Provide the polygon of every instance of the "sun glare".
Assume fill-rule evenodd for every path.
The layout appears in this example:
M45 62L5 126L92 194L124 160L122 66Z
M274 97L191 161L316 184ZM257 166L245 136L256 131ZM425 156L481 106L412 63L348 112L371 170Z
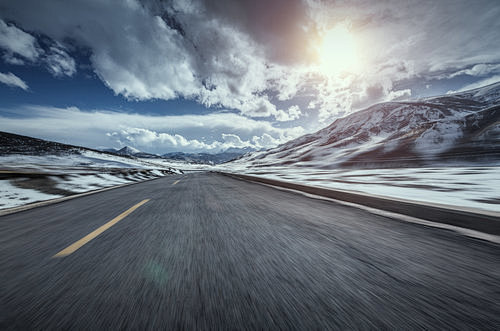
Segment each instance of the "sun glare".
M357 46L353 36L349 31L345 25L339 25L325 32L322 38L321 44L318 50L320 70L323 74L331 76L344 72L355 72L359 71L359 64Z

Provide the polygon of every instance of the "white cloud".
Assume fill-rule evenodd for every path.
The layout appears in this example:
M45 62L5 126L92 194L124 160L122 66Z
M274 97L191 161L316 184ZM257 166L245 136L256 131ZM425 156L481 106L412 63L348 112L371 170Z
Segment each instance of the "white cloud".
M256 147L248 141L243 141L238 135L234 134L230 134L222 133L222 137L223 141L232 147L240 148L251 147Z
M15 56L14 54L7 52L5 52L2 57L2 58L6 63L14 65L22 65L26 64L26 62L20 58Z
M178 15L184 22L168 25L168 20L152 14L147 7L135 1L77 1L70 3L28 2L20 0L10 7L21 9L11 12L28 30L39 31L60 42L69 37L92 51L91 61L96 72L106 85L116 93L131 99L174 99L180 97L197 100L205 105L236 109L251 116L270 116L276 113L276 109L262 93L267 87L267 64L258 45L242 32L216 20L207 20L197 11L184 8L185 12ZM166 17L170 14L164 9L158 14ZM50 20L54 12L58 13L58 20ZM31 11L20 10L29 6Z
M276 120L279 121L292 121L298 119L301 115L302 114L300 109L298 105L294 105L290 107L289 107L287 111L281 110L275 116Z
M67 54L67 53L60 44L59 47L53 46L50 47L50 53L46 57L45 61L48 69L53 75L57 77L64 76L71 76L76 73L76 65L74 59Z
M32 63L40 62L44 64L51 74L57 77L62 76L72 76L76 71L76 64L73 58L64 50L64 46L56 42L54 45L50 46L47 53L38 45L36 38L12 25L8 25L4 21L0 19L0 48L4 48L5 52L2 57L5 62L16 65L24 65L26 60Z
M207 151L221 150L225 145L219 141L215 141L210 144L205 143L196 139L187 139L183 136L179 134L160 133L150 130L142 128L126 128L117 132L107 133L107 136L117 140L116 141L121 145L129 145L138 147L151 149L155 146L159 145L165 150L175 149L185 151L198 151L202 150Z
M470 68L465 69L455 72L448 76L442 78L451 78L462 75L476 76L479 77L500 72L500 64L486 64L482 63L473 66Z
M0 117L0 130L68 143L93 147L107 145L111 147L119 147L125 145L130 145L145 151L156 153L163 153L171 151L211 151L215 152L232 147L272 147L279 143L298 137L305 132L301 126L289 128L277 128L267 121L259 121L231 113L215 113L204 115L156 116L133 114L126 114L104 110L82 111L75 107L61 108L34 106L28 106L9 110L5 112L16 116L12 117Z
M245 148L249 147L255 149L270 148L287 141L279 138L275 138L265 132L260 136L254 136L248 140L242 140L237 134L221 134L222 140L215 140L209 143L195 139L189 139L179 134L175 134L163 133L141 128L127 128L119 131L112 132L105 134L109 137L113 139L122 146L132 146L144 149L154 150L155 146L161 146L162 151L179 150L186 152L217 152L224 151L230 148Z
M6 74L4 73L0 73L0 82L9 86L16 87L18 87L26 91L29 87L28 86L22 79L15 75L11 73Z
M265 133L261 135L263 136L255 136L252 138L252 142L254 143L256 147L261 148L270 148L286 142L286 140L282 139L277 139L270 135L266 133Z
M403 90L396 90L390 91L390 92L387 96L386 102L387 101L406 100L410 98L412 94L411 89L405 89Z
M455 91L448 91L448 94L465 91L478 88L489 85L495 83L500 82L500 75L496 75L476 82L471 84L468 84L459 89Z
M34 37L12 25L7 25L4 21L0 20L0 47L6 50L10 55L10 59L14 53L15 54L20 56L31 61L35 61L39 56L42 52L38 46Z

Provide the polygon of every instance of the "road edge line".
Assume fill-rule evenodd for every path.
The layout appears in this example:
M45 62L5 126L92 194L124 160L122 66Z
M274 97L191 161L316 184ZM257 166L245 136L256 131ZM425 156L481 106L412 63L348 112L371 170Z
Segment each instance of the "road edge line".
M217 173L237 179L286 189L320 197L339 201L374 209L420 220L424 222L429 222L446 225L462 229L469 230L494 236L500 236L500 219L493 215L496 213L483 213L452 209L441 206L409 201L401 201L390 199L389 197L371 196L348 191L337 190L300 184L261 177L219 171Z
M284 191L297 193L309 198L320 200L333 202L347 206L364 210L370 213L400 221L422 225L426 226L454 231L466 236L491 242L498 244L500 244L500 236L477 231L444 223L435 222L398 213L396 213L363 205L312 194L300 191L267 184L256 182L255 183L262 185Z

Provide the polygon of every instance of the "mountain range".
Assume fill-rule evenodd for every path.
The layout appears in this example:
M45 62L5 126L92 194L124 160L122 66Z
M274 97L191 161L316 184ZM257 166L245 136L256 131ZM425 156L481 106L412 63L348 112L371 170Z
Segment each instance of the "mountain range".
M0 131L0 155L10 155L14 154L25 155L36 155L40 156L47 155L60 155L80 154L84 152L91 152L99 154L115 155L127 158L152 159L160 159L200 164L219 164L233 160L245 154L255 150L250 148L230 148L223 152L213 154L205 153L183 153L181 152L167 153L163 155L159 155L143 152L135 148L128 146L118 149L107 149L97 150L85 147L71 145L25 136Z
M228 162L253 167L284 166L307 167L326 169L347 167L366 168L395 167L409 167L463 163L481 165L500 164L500 82L488 86L467 91L413 101L390 102L380 103L338 119L328 126L312 134L308 134L269 150L252 152L249 148L240 149L234 148L217 154L201 153L186 153L178 152L159 155L142 152L132 147L126 146L119 150L111 149L100 151L88 148L58 143L4 132L0 132L0 155L16 154L33 155L48 155L79 154L86 151L117 155L130 158L156 158L202 164L218 164Z
M105 151L120 155L124 155L142 158L160 158L168 160L179 161L198 164L218 164L230 161L240 157L246 153L256 151L251 148L230 148L222 152L216 153L195 153L173 152L159 155L143 152L135 148L128 146L126 146L118 150L116 149L105 149Z
M308 134L266 151L252 153L234 161L251 167L284 166L309 167L328 169L342 167L406 167L449 164L453 163L496 164L500 163L500 82L488 86L467 91L413 101L380 103L338 119L328 126L312 134Z
M219 164L228 162L236 159L241 157L245 154L256 150L249 148L230 148L223 152L213 154L207 153L187 153L177 152L164 154L162 157L167 159L188 162L188 163L211 164Z

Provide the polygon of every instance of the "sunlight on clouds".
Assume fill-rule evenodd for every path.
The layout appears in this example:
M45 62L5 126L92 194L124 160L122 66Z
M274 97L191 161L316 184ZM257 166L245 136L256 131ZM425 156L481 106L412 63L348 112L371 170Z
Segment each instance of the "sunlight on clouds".
M358 73L361 69L358 51L358 46L354 36L344 24L340 24L325 32L322 37L321 43L318 49L320 71L324 74L328 76L336 75L343 72Z

